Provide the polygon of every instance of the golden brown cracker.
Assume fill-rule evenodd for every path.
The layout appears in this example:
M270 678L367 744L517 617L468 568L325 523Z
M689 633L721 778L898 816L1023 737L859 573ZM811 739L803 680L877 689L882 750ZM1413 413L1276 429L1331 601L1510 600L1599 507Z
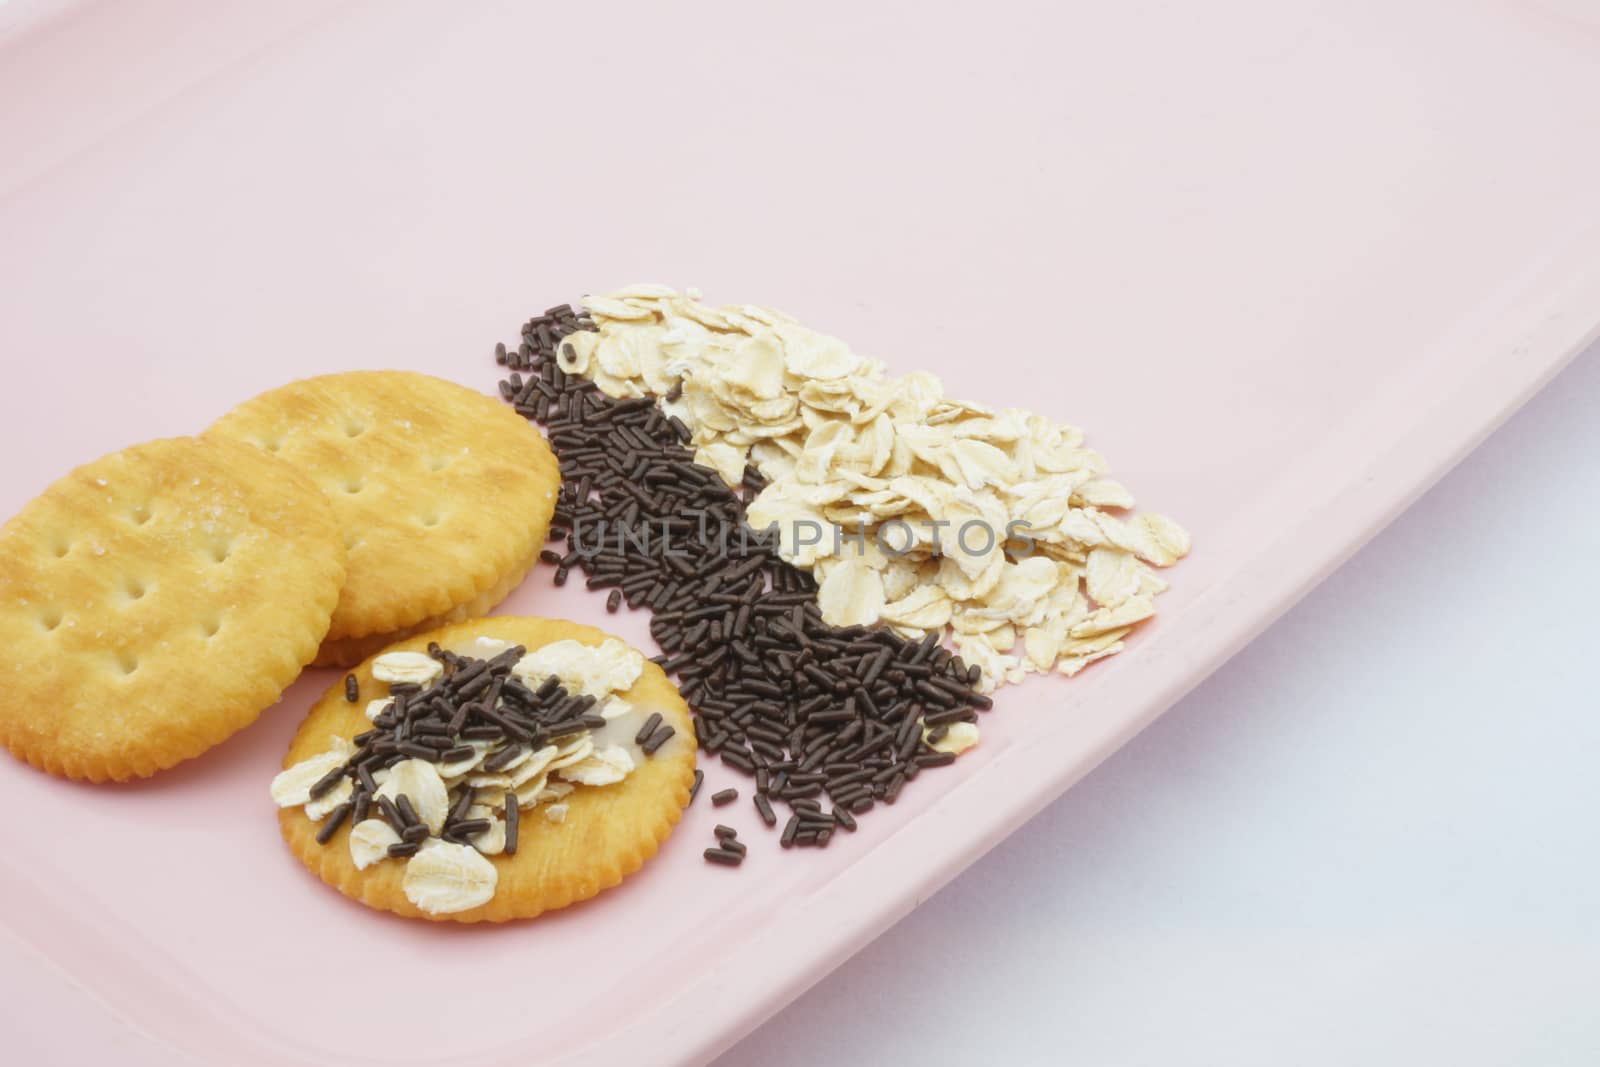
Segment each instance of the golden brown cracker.
M538 560L537 550L493 586L473 599L440 616L436 616L399 632L378 634L357 638L329 639L324 642L312 667L348 667L380 653L389 647L411 636L442 628L451 624L484 616L504 600L521 584Z
M659 711L677 735L654 756L643 759L622 783L601 787L581 786L562 800L569 808L563 822L548 822L541 807L522 812L517 854L488 857L499 875L495 895L487 904L465 911L434 916L415 907L403 890L404 861L385 860L358 871L350 857L348 824L341 826L324 846L315 841L318 826L298 806L279 811L281 831L291 850L310 871L345 895L369 906L408 917L469 923L527 918L591 898L639 869L673 830L689 800L695 762L694 734L686 704L658 665L646 660L636 685L620 696L636 707ZM511 617L493 617L461 623L409 639L386 651L424 651L431 641L447 648L463 648L476 636L494 637L533 649L565 638L596 646L610 636L595 628L560 620ZM351 738L372 728L364 713L365 702L386 692L382 683L372 680L370 660L354 670L363 698L356 704L346 701L343 680L331 687L311 709L292 742L283 764L287 768L327 750L334 737Z
M537 554L547 532L559 485L559 467L541 435L505 404L472 390L422 373L363 370L297 381L250 399L217 421L207 433L232 437L271 451L307 473L328 495L343 530L349 559L346 583L319 663L345 665L355 662L366 647L350 640L400 634L483 601Z
M0 529L0 646L6 649L7 673L0 687L0 742L21 759L52 774L98 782L147 776L199 754L256 719L311 660L326 633L344 577L344 548L332 509L311 480L278 459L226 439L178 438L139 445L80 467L52 485Z

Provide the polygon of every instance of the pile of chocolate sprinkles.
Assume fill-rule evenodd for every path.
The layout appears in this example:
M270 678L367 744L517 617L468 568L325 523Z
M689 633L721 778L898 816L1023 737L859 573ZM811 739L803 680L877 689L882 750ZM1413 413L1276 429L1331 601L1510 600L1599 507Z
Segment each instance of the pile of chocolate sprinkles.
M458 655L431 643L427 653L443 665L443 675L426 689L414 684L390 685L390 703L373 719L373 728L352 738L356 753L309 788L312 799L324 795L346 777L352 779L352 797L334 808L319 827L317 841L325 844L348 818L353 825L367 819L375 809L402 840L387 849L392 858L413 855L430 832L404 793L392 800L377 796L376 771L413 758L436 764L456 762L474 755L473 741L505 745L480 765L484 771L497 772L524 754L553 743L565 744L583 733L604 727L606 720L594 711L597 698L569 694L554 675L532 690L510 672L527 650L517 645L489 659ZM463 845L490 828L488 820L466 818L477 791L463 782L452 788L453 802L440 837ZM506 825L505 854L516 853L519 804L514 791L507 791L502 809ZM658 724L646 750L652 752L672 736L671 726Z
M496 361L510 370L499 392L520 414L543 425L563 475L550 539L566 543L566 551L546 550L558 586L578 567L590 589L609 589L608 610L625 603L652 611L651 632L665 653L654 660L678 680L703 750L755 779L754 806L766 826L777 827L779 802L790 809L779 838L783 846L826 846L836 829L856 830L856 819L881 802L891 804L922 769L951 763L956 757L930 747L951 723L974 721L992 702L974 689L979 673L939 645L936 633L914 643L884 629L836 628L822 622L813 578L779 558L771 539L748 532L744 505L765 484L757 471L746 468L740 494L694 460L686 426L661 412L652 397L619 400L606 397L590 380L561 371L555 355L564 336L594 324L563 304L525 323L518 349L496 346ZM618 536L618 529L648 532L648 537ZM707 531L745 533L708 539Z

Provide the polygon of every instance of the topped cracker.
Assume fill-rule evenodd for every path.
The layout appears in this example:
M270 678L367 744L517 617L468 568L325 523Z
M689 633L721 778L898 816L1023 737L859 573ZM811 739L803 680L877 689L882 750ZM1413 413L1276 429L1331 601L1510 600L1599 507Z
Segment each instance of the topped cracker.
M419 373L365 370L300 380L250 399L217 421L207 432L248 442L286 459L315 480L332 502L348 552L348 577L329 632L330 645L349 639L402 631L471 604L486 612L483 595L503 588L507 575L521 576L534 559L548 529L559 481L558 465L540 434L498 401L453 383Z
M93 781L124 780L149 775L199 754L254 720L312 659L328 628L344 575L344 549L331 507L310 480L283 461L226 439L181 438L151 442L103 457L63 477L0 528L0 646L7 650L0 677L0 742L21 759L49 773Z
M314 809L308 779L321 779L348 757L364 763L350 740L361 736L366 745L387 716L370 721L364 708L345 699L342 682L329 689L311 710L291 744L272 789L284 838L301 861L328 884L369 906L411 917L471 923L530 917L592 897L637 870L671 832L691 794L696 744L687 706L661 669L615 638L581 624L536 618L494 617L450 626L403 642L354 670L362 693L382 693L381 676L409 676L431 644L465 658L516 656L519 680L538 693L571 682L575 668L627 711L581 733L560 735L547 745L474 741L470 757L433 760L406 759L373 773L376 793L393 801L405 794L429 834L407 847L375 803L364 812ZM652 716L672 738L649 752L637 744L638 731ZM481 833L463 841L448 828L459 817L487 824ZM451 812L440 836L441 787ZM516 820L515 847L508 844L508 822Z

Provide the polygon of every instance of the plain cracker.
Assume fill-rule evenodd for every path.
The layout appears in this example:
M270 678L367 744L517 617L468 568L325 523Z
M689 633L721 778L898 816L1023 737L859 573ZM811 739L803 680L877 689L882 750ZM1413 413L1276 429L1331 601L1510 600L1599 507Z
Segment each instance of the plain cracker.
M399 632L330 640L324 642L312 667L347 667L361 662L380 653L387 648L407 638L456 623L484 616L509 596L524 580L538 560L538 548L533 553L492 587L468 602Z
M559 483L559 468L542 436L523 419L493 398L444 380L408 371L361 371L301 380L257 396L218 420L207 432L232 437L276 453L310 475L330 498L344 534L349 557L346 583L319 663L345 665L355 662L366 645L348 645L349 640L376 636L386 642L483 599L534 559L547 533Z
M101 458L64 476L0 529L0 640L9 670L0 689L0 742L21 759L52 774L93 781L124 780L149 775L199 754L256 719L311 660L327 630L344 576L343 547L332 509L308 477L260 451L223 439L181 438L151 442Z

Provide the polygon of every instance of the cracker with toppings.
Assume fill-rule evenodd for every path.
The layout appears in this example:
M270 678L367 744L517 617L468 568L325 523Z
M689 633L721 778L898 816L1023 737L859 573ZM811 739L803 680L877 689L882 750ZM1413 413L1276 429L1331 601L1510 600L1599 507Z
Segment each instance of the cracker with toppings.
M314 479L333 504L348 552L348 579L316 665L350 666L407 636L485 614L509 594L532 567L549 525L559 481L559 468L540 434L494 399L452 383L412 372L376 371L335 374L292 383L249 400L218 420L207 433L245 441L284 458Z
M52 774L95 782L148 776L207 750L256 719L310 662L327 632L344 576L344 546L331 508L314 483L289 465L258 450L224 439L182 438L149 442L96 460L57 481L0 529L0 643L7 649L5 684L0 686L0 742L20 759Z
M288 846L309 870L347 896L375 908L414 918L474 922L528 918L593 897L639 869L669 835L689 800L697 748L687 706L660 668L627 645L591 627L558 620L500 617L461 623L399 643L353 670L366 704L347 701L342 679L314 705L295 737L271 790Z

